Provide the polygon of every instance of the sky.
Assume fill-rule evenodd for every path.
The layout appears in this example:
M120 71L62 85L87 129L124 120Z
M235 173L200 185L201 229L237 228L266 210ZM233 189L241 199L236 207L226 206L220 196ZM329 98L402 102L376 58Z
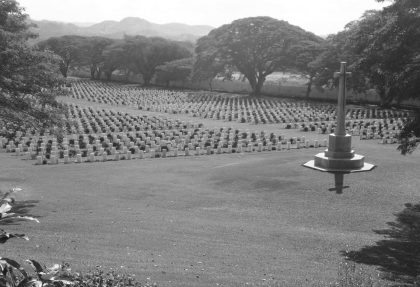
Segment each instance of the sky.
M195 25L209 25L215 27L230 23L234 20L247 17L260 16L268 16L285 21L322 36L337 32L343 29L348 22L359 19L367 9L380 9L390 3L379 3L374 0L17 0L31 18L37 20L50 20L63 22L96 23L106 20L114 20L118 21L126 17L139 17L155 23L161 24L174 22Z

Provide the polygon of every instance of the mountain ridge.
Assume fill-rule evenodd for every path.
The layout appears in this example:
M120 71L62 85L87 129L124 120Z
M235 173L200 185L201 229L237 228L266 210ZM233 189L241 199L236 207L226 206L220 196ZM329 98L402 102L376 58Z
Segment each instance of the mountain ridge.
M57 37L67 35L92 36L101 36L116 39L122 38L126 35L131 35L156 36L174 40L195 42L200 37L208 34L208 32L215 28L207 25L190 25L182 23L170 23L160 24L154 23L142 18L136 17L126 17L119 21L111 20L107 20L90 25L83 26L79 26L75 23L70 23L46 20L36 20L30 19L29 21L37 26L32 28L32 31L38 34L37 42L53 37Z

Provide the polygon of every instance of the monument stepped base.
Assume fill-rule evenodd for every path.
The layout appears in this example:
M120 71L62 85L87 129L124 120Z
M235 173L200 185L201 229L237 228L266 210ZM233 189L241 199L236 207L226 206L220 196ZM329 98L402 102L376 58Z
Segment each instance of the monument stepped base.
M375 166L375 165L364 162L364 156L355 154L355 159L352 161L351 159L346 161L345 163L337 161L342 161L342 159L330 159L325 157L324 153L320 153L315 155L315 159L307 162L303 166L320 171L326 172L341 173L345 173L364 172L372 170ZM321 161L321 164L314 164L317 159ZM349 165L360 166L351 168Z
M317 166L326 169L358 169L364 166L364 156L356 154L352 155L354 156L350 158L338 158L328 157L326 153L319 153L314 156L315 166Z

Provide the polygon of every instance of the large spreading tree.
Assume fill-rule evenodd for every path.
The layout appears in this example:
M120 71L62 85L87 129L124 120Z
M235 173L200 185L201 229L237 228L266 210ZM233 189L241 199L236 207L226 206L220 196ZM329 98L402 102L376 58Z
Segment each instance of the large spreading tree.
M339 61L345 61L349 63L349 68L353 73L349 87L358 92L363 92L370 89L374 89L380 97L382 106L388 106L394 103L399 103L405 100L419 98L420 84L420 1L414 0L394 0L390 5L379 11L374 10L365 12L361 19L348 23L343 31L331 36L327 40L327 48L317 60L321 67L326 73L320 79L319 84L324 85L331 82L333 71L337 69Z
M324 52L326 44L325 46L324 40L319 41L307 40L303 40L305 41L300 41L292 47L291 51L292 51L290 59L292 60L290 72L296 73L304 77L307 81L307 86L305 98L309 98L311 93L314 82L322 75L324 69L322 68L323 63L318 60L320 54Z
M252 17L236 20L230 24L224 25L211 31L208 35L203 37L198 40L196 51L198 61L203 60L203 62L197 62L196 66L196 70L204 70L209 60L213 60L226 66L232 67L244 75L249 82L253 95L259 95L267 76L278 70L286 70L294 65L291 56L294 46L301 41L312 41L317 42L321 41L319 37L287 22L278 20L268 17Z
M100 64L100 70L104 73L106 80L111 81L113 72L119 69L123 69L128 66L129 60L126 56L125 49L125 40L116 40L110 45L106 46L102 52L103 61Z
M332 78L333 72L337 70L339 61L345 61L349 63L349 68L353 73L348 87L357 92L365 92L370 89L374 89L380 98L382 107L398 104L407 99L420 99L420 0L393 0L390 5L379 11L366 11L361 19L349 23L343 31L331 36L327 40L327 48L316 60L320 69L320 75L317 80L317 84L321 86L332 86L336 83ZM420 116L417 117L408 122L400 136L401 144L399 148L403 154L412 152L420 142Z
M86 59L89 50L87 41L86 37L74 35L67 35L59 37L52 37L37 44L38 47L43 50L48 50L53 52L60 57L60 71L64 77L67 77L70 69L73 67L86 65L87 60Z
M184 58L188 58L192 56L187 47L180 42L172 41L163 38L157 37L131 36L126 36L124 47L125 56L128 60L127 63L129 69L134 73L142 75L143 81L145 86L148 86L155 75L157 67L167 62Z
M90 70L91 79L100 79L102 71L102 66L105 61L105 56L104 52L109 45L113 44L114 40L108 38L100 37L88 37L85 41L84 49L87 53L84 53L84 57L82 59L82 63L88 65Z
M157 69L156 77L156 83L162 83L168 88L171 82L184 81L188 79L191 74L194 60L191 56L190 58L185 58L168 62L155 68Z
M61 91L62 82L58 70L58 60L56 56L51 53L40 51L33 47L28 46L27 40L36 36L29 32L29 27L27 23L27 16L19 5L15 0L0 0L0 123L3 126L16 128L28 126L40 127L54 123L59 123L61 118L60 107L55 98Z
M213 79L217 76L224 76L231 70L230 67L227 67L224 61L218 57L218 48L214 45L211 37L201 37L197 42L195 50L195 57L193 66L192 79L194 82L208 81L210 92L213 88L212 85Z

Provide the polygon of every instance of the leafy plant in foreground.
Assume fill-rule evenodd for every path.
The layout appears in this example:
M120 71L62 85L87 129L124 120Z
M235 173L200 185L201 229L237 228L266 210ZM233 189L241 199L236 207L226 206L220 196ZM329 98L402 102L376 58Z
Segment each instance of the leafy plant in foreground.
M28 266L32 267L32 272L28 272L25 266L12 259L0 257L0 287L38 287L61 286L70 285L74 283L65 279L69 276L67 269L57 264L49 268L45 268L38 262L34 260L26 260ZM15 193L23 189L18 188L14 188L4 194L4 195L0 200L0 224L5 224L6 222L10 222L24 220L34 221L39 223L39 220L33 217L27 216L21 216L14 212L12 212L15 204ZM0 243L5 244L10 238L19 238L29 240L29 238L24 234L10 233L0 228Z
M11 212L14 204L15 200L14 194L22 189L19 188L13 188L3 196L0 200L0 225L6 221L27 220L34 221L39 223L39 220L33 217L25 216L21 216L15 213ZM21 238L26 240L30 240L26 235L22 234L13 234L9 233L2 229L0 229L0 243L4 243L8 240L12 238Z

